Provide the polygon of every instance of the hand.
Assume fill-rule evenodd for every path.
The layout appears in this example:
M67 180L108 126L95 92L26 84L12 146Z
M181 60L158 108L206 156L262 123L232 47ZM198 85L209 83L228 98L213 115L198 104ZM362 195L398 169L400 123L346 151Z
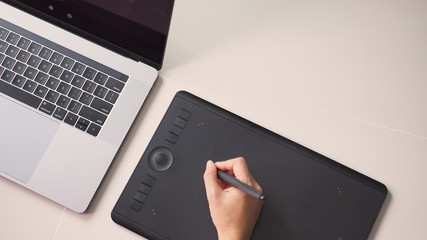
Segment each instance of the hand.
M217 169L224 171L241 181L249 185L262 192L262 189L249 172L245 159L241 157L232 159L226 161L213 163L212 161L208 161L204 175L204 179L207 197L209 204L210 213L214 224L217 230L219 240L249 240L260 213L262 207L263 201L253 197L237 188L230 186L218 179L217 174Z

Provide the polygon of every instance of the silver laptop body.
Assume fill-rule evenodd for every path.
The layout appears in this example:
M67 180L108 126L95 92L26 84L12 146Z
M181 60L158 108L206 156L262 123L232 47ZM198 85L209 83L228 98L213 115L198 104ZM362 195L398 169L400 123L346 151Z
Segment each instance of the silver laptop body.
M109 44L99 45L95 37L90 41L76 34L59 27L37 16L37 11L25 11L15 5L1 1L0 6L0 27L8 34L12 33L36 43L52 42L59 45L58 49L44 48L50 51L51 56L43 61L42 53L32 54L33 49L20 47L25 41L14 41L12 35L6 35L2 41L5 48L0 59L0 175L76 212L84 212L88 206L156 79L162 61L149 65L118 53L121 47L117 45L114 52L106 48ZM49 72L42 63L47 64L54 73L53 66L61 67L61 62L52 56L52 52L65 58L72 59L74 63L84 63L88 71L81 73L64 63L66 67L58 77L49 77L44 84L37 82L37 77L27 77L27 70L21 70L20 61L11 59L15 51L17 55L38 56L41 60L38 66L31 68L39 73ZM45 1L53 3L45 6L52 12L61 8L65 9L73 5L61 6L65 1ZM40 103L33 106L25 99L21 101L28 93L35 95L41 94L45 92L40 98ZM96 92L97 95L87 98L74 96L70 89L86 94ZM94 8L104 10L109 7L100 6L102 1L80 1L84 3L90 2ZM58 90L67 85L69 90L56 95L50 91ZM65 19L73 19L79 10L67 14ZM35 40L28 37L24 31L29 31L35 34ZM77 79L69 79L65 72L72 74ZM97 77L98 73L104 76L103 82ZM60 115L62 110L71 115ZM57 97L53 101L46 95ZM106 103L107 107L100 106L101 102ZM85 78L91 75L90 70L94 70L91 77ZM26 60L22 62L26 64L31 60ZM76 111L74 104L80 108ZM70 30L76 27L68 26ZM20 28L25 30L20 34ZM62 108L56 104L63 104Z

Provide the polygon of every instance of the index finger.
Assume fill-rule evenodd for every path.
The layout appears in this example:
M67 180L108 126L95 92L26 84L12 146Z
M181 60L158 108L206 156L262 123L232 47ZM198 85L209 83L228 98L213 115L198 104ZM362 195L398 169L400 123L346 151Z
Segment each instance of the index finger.
M232 172L237 179L242 180L246 182L247 178L251 178L252 177L249 171L248 167L244 158L242 157L238 157L233 159L232 159L215 163L218 169L219 169L225 172Z

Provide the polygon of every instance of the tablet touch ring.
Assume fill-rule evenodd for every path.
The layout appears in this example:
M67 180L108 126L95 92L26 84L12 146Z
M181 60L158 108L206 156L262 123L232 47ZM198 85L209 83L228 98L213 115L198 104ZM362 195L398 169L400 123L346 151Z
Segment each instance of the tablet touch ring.
M148 157L148 161L150 166L153 170L158 171L160 172L165 171L170 168L173 162L173 157L172 153L168 148L164 147L157 147L151 151Z

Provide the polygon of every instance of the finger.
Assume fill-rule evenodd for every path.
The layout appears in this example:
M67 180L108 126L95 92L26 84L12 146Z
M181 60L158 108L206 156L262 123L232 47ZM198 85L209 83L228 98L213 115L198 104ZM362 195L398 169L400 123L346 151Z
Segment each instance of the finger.
M217 172L217 168L216 168L214 163L210 160L209 160L206 165L206 169L203 176L206 190L207 197L209 202L215 198L221 192L221 188L218 181Z
M255 188L259 191L262 191L262 189L258 183L256 181L252 175L249 170L246 162L244 158L236 158L234 162L234 164L233 168L235 177L241 181Z
M229 174L239 179L240 180L244 180L246 183L246 179L251 175L248 169L245 159L243 157L239 157L237 158L236 158L220 162L216 162L215 164L217 168L225 172L230 173L230 172L233 174Z
M220 162L216 162L215 164L217 168L227 172L228 174L233 176L240 180L241 181L251 186L256 188L257 190L262 191L261 187L256 181L253 177L248 168L246 161L243 157L239 157L237 158L236 158Z
M242 157L238 157L236 158L231 159L224 161L217 162L214 164L218 167L217 168L225 172L234 172L235 164L238 163L239 163L239 167L243 167L244 169L244 171L248 171L245 159ZM240 165L241 162L243 162L243 165Z
M252 178L252 176L248 168L246 161L243 157L238 157L240 158L235 158L233 164L233 171L236 178L240 180L248 180L247 178L253 179Z

